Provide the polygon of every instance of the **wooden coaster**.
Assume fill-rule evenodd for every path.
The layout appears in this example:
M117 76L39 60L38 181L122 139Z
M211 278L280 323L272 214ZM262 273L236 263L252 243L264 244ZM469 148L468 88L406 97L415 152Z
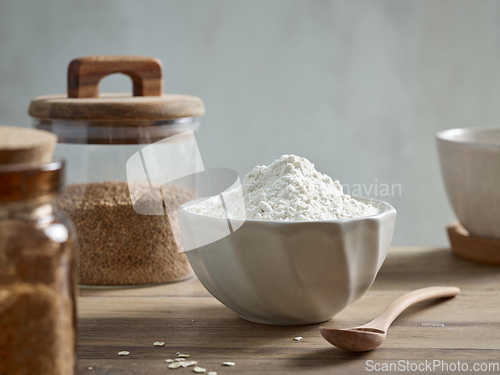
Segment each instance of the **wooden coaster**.
M500 265L500 239L483 238L470 235L468 231L462 226L460 222L457 221L450 224L447 228L449 238L453 252L460 257L467 260L479 263L491 265Z

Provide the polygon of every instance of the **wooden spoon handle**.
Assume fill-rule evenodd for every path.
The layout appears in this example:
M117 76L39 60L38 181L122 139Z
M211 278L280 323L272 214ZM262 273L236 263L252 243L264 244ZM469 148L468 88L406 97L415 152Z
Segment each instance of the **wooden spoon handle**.
M460 289L457 287L447 287L435 286L433 287L421 288L403 295L390 304L379 316L370 322L360 327L366 327L375 328L386 331L394 320L408 307L416 303L431 299L449 297L454 297L460 293Z
M127 75L133 80L133 96L161 96L163 93L163 84L162 65L159 59L150 57L136 56L102 55L77 58L70 62L68 69L68 98L97 98L99 95L99 83L101 79L108 75L115 73L122 73Z

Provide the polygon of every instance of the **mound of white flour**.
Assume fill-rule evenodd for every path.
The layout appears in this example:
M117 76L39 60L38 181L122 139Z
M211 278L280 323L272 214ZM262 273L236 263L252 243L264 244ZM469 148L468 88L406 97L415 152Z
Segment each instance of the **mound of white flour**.
M283 155L268 166L258 166L245 176L242 187L223 193L224 201L229 217L237 219L280 221L310 221L353 218L377 214L378 210L374 206L360 202L343 193L342 187L338 181L333 181L330 177L315 170L314 165L306 159L292 155ZM186 209L192 212L217 217L225 217L224 210L219 196L215 196Z

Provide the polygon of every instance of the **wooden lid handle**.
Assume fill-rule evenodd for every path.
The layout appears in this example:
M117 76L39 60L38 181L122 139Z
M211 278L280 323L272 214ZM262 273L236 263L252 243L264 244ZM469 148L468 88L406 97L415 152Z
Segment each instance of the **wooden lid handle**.
M162 65L160 60L156 58L139 56L101 55L103 56L91 56L74 59L68 66L68 98L97 98L99 95L99 83L101 79L108 75L115 73L122 73L127 75L133 80L133 96L162 96L163 92L163 86Z

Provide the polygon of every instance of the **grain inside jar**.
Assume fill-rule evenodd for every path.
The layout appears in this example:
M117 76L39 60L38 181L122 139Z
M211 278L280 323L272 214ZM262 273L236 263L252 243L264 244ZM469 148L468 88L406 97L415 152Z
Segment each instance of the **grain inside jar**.
M188 276L192 271L182 247L178 248L174 236L180 237L180 229L176 220L171 223L166 215L143 215L135 212L131 201L127 182L117 181L107 181L95 183L76 184L68 185L58 202L58 208L74 222L78 235L79 257L79 284L84 285L120 286L165 283L175 281ZM166 211L176 218L176 208L181 204L194 198L194 191L183 186L167 185L162 187ZM144 193L148 193L148 186L143 186Z

